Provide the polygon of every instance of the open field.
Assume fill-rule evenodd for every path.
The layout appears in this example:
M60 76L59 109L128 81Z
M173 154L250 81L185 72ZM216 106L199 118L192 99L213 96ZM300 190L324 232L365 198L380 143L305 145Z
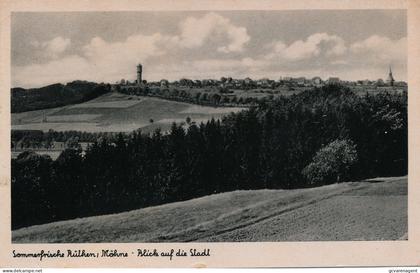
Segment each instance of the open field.
M58 158L62 151L56 150L36 150L36 153L42 155L46 155L50 156L52 160L56 160ZM11 158L16 158L23 152L21 151L12 151L11 154Z
M373 179L361 182L351 182L307 189L287 190L269 190L237 191L212 195L200 198L116 214L84 218L47 224L19 229L12 232L13 243L58 243L103 242L179 242L202 241L294 241L359 240L398 240L407 239L407 177Z
M212 118L218 119L224 115L242 110L244 108L235 107L227 108L192 105L187 103L166 100L157 98L132 96L115 93L110 93L84 103L49 109L12 114L12 129L21 130L38 130L47 131L51 129L58 131L77 130L91 132L128 132L141 128L143 132L150 132L159 127L164 131L169 129L173 121L182 122L189 116L193 122L204 122Z
M88 102L80 104L78 104L70 106L70 108L125 108L130 107L135 105L139 102L135 100L117 100L115 101L106 101L92 102Z

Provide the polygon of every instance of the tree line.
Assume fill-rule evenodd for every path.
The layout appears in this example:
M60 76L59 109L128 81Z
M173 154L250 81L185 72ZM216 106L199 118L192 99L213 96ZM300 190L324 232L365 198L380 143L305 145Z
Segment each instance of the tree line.
M332 85L261 103L244 111L228 115L221 120L213 120L186 128L176 124L165 134L158 130L151 134L143 134L139 131L98 140L83 154L80 149L67 149L53 162L48 156L27 152L23 153L16 159L12 159L12 227L16 228L66 219L119 212L233 190L272 189L287 189L308 187L372 177L402 175L407 174L407 94L384 93L361 96L344 87Z
M70 104L74 104L84 102L93 99L110 91L112 87L108 84L98 83L83 81L75 81L65 84L67 85L59 84L54 84L39 88L23 89L25 88L11 88L11 112L15 113L43 109L58 107Z
M45 133L41 130L11 130L11 144L12 148L18 148L22 149L29 148L47 148L51 146L54 141L67 143L68 142L85 142L92 143L100 139L104 138L111 139L115 138L118 133L112 132L90 132L70 130L71 131L56 131L51 129Z
M260 98L251 96L245 97L234 95L233 92L221 87L210 89L203 89L199 92L186 89L153 87L145 86L144 87L134 86L122 88L118 85L116 88L117 92L129 95L146 96L158 97L169 100L178 101L202 105L220 107L234 107L238 106L240 107L258 104L261 101L268 99L264 97ZM266 97L273 97L273 95L269 95Z

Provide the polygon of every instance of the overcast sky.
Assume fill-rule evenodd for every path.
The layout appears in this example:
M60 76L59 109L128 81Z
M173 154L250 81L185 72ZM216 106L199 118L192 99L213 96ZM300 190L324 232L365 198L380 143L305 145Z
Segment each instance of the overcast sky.
M406 80L407 53L406 12L402 10L311 11L249 11L185 12L127 12L13 13L12 20L12 87L36 87L58 82L65 83L76 79L100 82L114 82L121 79L134 80L136 63L143 63L143 78L150 81L164 79L173 80L184 78L198 79L227 77L240 78L250 77L254 79L265 77L277 79L281 76L320 76L325 79L333 75L348 80L386 78L390 64L397 80Z

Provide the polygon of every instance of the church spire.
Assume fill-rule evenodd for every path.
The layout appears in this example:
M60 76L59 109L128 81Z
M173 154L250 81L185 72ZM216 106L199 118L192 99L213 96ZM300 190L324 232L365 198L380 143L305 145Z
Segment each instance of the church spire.
M393 86L395 81L393 77L392 72L391 65L389 65L389 74L387 79L387 83L391 86Z

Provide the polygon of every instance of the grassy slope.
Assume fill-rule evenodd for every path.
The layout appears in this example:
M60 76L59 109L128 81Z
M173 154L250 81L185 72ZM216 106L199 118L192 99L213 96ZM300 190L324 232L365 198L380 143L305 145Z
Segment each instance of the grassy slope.
M186 103L166 100L157 98L147 97L138 97L115 93L109 93L90 101L80 104L45 110L34 111L12 114L12 129L38 129L46 131L53 129L57 131L72 130L79 130L95 132L100 131L124 131L128 132L140 128L145 132L150 132L159 126L163 130L169 129L173 121L178 122L183 122L188 117L197 122L205 121L213 118L217 119L232 111L238 111L242 108L220 108L199 106ZM41 122L45 114L48 122ZM150 123L150 119L153 119L154 123ZM107 107L99 107L101 104ZM191 113L190 109L196 110ZM114 104L115 107L108 106Z
M177 242L196 241L300 241L323 240L394 240L402 238L407 232L407 177L389 178L366 182L354 182L332 185L309 189L289 190L271 190L237 191L213 195L182 202L174 203L116 214L77 219L24 228L13 231L13 242L23 243L34 242L61 242L65 243L82 242L160 242L173 241Z

